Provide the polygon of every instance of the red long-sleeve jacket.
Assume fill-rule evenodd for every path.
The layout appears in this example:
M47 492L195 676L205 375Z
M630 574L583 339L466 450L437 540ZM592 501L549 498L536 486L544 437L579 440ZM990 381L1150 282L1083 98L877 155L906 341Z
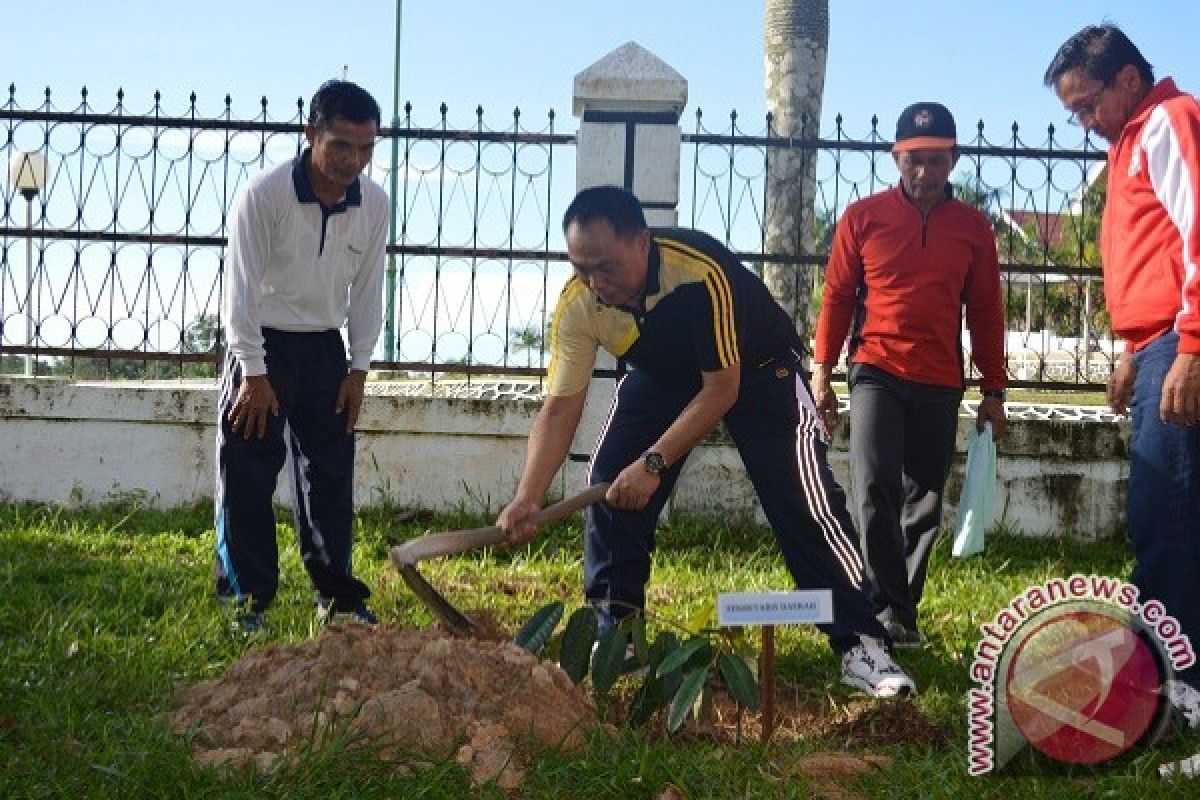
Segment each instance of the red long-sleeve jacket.
M865 287L862 320L851 362L871 364L908 381L960 388L963 384L962 354L959 338L964 304L974 360L982 376L982 389L1001 389L1005 387L1004 325L995 237L988 220L981 212L953 198L937 205L925 218L898 186L849 205L838 224L827 269L823 300L815 338L815 361L835 364L855 313L860 285Z
M1180 333L1179 352L1200 353L1200 158L1200 104L1194 96L1180 92L1169 77L1159 82L1132 115L1108 155L1108 191L1101 232L1101 245L1106 300L1114 332L1126 340L1129 348L1136 351L1171 329Z

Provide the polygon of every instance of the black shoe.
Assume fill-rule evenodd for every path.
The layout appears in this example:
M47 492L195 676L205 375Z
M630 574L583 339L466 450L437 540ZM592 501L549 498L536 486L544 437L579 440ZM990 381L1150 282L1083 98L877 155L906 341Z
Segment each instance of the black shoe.
M335 602L322 598L317 601L316 617L319 624L360 624L373 626L379 623L378 618L363 604L349 610L343 611L337 607Z
M900 649L920 649L924 643L922 635L914 628L909 628L897 622L890 621L883 624L892 642L893 647Z
M235 616L234 623L235 629L239 632L248 636L261 634L265 632L266 625L264 612L245 611L239 613Z

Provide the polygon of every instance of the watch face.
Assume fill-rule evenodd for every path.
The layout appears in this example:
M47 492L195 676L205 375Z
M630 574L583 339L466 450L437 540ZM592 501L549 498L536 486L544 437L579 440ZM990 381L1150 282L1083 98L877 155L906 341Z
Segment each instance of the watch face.
M654 452L648 452L643 455L643 459L646 469L653 474L660 475L666 471L666 464L661 454Z

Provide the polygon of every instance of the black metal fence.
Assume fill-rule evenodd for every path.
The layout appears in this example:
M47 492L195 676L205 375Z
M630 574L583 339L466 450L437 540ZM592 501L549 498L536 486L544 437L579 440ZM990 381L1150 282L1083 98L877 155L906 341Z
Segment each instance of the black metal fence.
M76 106L61 110L48 93L36 109L17 108L13 87L0 111L4 161L36 151L47 163L46 184L36 193L23 193L5 176L0 235L0 371L92 377L196 377L216 374L223 252L229 211L242 187L260 170L294 157L303 146L301 105L274 119L265 101L254 119L233 119L227 98L223 115L200 116L194 96L181 114L168 114L157 94L148 112L133 113L120 93L109 110L98 110L85 92ZM452 127L445 105L423 126L411 110L383 133L369 174L395 197L394 235L388 249L387 319L374 367L399 373L534 376L545 373L544 331L557 294L570 273L557 220L574 192L574 134L558 132L554 112L535 116L515 110L493 129L477 107L472 125ZM1052 126L1029 145L1016 126L993 142L980 125L965 146L954 178L962 195L989 213L997 232L1009 310L1009 366L1014 385L1065 387L1093 386L1111 370L1115 349L1108 337L1094 239L1098 201L1094 178L1104 156L1079 135L1082 149L1063 149ZM839 119L825 136L777 137L768 118L758 134L745 131L735 113L711 128L699 110L685 124L679 221L721 237L752 266L771 261L821 268L837 216L846 204L896 182L895 168L875 119L855 138ZM815 151L817 159L813 254L784 260L764 254L767 168L781 147Z

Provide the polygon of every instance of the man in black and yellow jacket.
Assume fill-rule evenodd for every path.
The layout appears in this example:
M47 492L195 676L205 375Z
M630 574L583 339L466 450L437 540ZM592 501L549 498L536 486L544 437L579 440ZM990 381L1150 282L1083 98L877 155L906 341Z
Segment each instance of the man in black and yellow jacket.
M568 254L575 271L561 293L551 327L551 356L545 402L532 426L524 469L515 496L497 519L513 544L530 540L537 530L529 521L566 456L582 412L598 346L634 367L618 382L612 408L591 461L590 482L611 482L605 501L588 509L585 536L585 592L606 626L643 608L657 520L689 452L723 420L740 453L798 588L829 588L833 591L834 623L821 626L842 658L842 680L879 698L916 691L911 679L890 659L888 639L862 589L863 565L844 493L831 474L826 457L825 432L800 365L801 343L790 320L762 283L726 247L703 233L679 229L649 229L636 196L617 187L595 187L580 192L563 215Z

